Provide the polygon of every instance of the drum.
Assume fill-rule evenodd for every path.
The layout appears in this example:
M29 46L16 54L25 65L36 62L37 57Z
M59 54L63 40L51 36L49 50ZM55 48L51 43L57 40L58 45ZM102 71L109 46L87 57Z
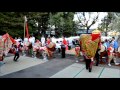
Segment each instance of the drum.
M54 51L55 49L56 44L52 42L50 42L50 43L47 47L50 51Z
M101 63L104 56L106 58L106 62L108 62L108 56L107 58L108 54L106 50L105 51L105 46L103 45L101 45L100 56Z
M105 50L105 46L103 45L101 45L101 49L100 52L104 52Z
M53 48L54 47L54 43L52 42L51 41L48 45L48 48Z

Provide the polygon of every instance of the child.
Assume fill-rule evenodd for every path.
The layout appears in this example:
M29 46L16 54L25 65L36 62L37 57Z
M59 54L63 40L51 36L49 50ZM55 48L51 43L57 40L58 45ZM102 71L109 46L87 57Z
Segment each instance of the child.
M19 56L19 47L18 49L17 45L14 46L15 50L15 55L13 60L16 61L18 60Z

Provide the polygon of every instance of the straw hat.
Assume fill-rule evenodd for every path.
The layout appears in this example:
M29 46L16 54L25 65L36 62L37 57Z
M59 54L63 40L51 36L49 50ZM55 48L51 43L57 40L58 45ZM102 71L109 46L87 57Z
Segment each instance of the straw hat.
M92 34L100 34L101 32L97 29L93 31L92 30Z

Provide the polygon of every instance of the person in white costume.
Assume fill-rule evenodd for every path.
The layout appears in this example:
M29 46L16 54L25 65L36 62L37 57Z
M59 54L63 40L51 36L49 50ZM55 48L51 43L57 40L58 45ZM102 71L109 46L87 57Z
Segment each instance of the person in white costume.
M41 40L42 46L46 45L45 44L45 37L43 36L42 35Z

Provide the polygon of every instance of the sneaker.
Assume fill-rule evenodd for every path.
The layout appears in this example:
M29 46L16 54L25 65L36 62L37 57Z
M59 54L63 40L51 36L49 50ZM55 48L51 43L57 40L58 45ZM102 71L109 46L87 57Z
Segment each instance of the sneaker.
M92 68L89 68L89 72L93 71L92 70Z
M111 66L111 64L108 64L108 66Z
M78 63L78 60L76 60L76 63Z
M36 59L38 57L33 57Z
M115 63L115 65L119 65L119 63Z
M26 56L26 54L22 55L25 56Z

